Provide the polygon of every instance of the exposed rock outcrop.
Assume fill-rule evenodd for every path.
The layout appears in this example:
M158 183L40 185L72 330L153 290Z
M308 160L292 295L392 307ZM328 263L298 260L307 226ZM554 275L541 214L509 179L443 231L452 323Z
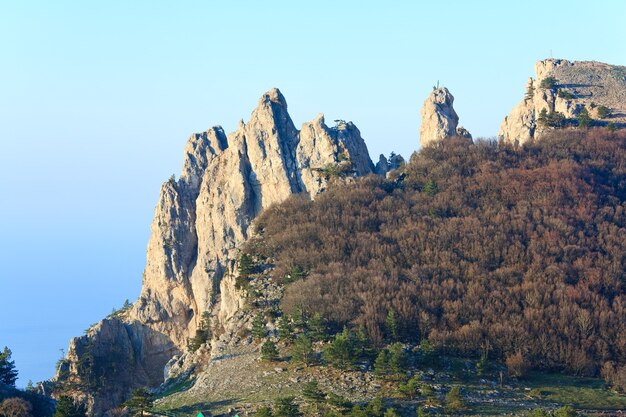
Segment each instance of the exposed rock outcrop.
M420 145L424 147L442 140L459 135L471 138L471 136L467 130L463 128L457 133L457 129L459 118L453 107L454 97L445 86L433 90L425 101L421 110L422 123L420 129Z
M572 126L576 125L575 119L585 108L596 120L596 125L606 125L610 122L618 128L626 126L626 67L610 65L591 61L573 62L561 59L547 59L536 62L535 67L536 79L531 78L527 81L525 96L503 120L498 137L500 141L521 144L540 137L553 128L550 124L539 120L542 111L548 114L553 113L569 121ZM610 110L610 117L600 117L596 109L603 105Z
M284 200L293 193L304 193L313 198L325 189L331 179L327 173L340 166L341 172L357 176L373 173L374 168L359 130L350 122L328 128L322 115L303 125L301 132L296 129L287 111L287 103L278 89L273 89L262 96L248 123L241 122L239 128L227 137L219 126L191 136L186 146L182 173L178 182L173 178L163 184L152 224L141 296L123 318L102 321L86 335L72 340L64 365L57 377L58 383L74 383L76 397L87 398L93 416L101 416L108 409L123 401L134 386L154 386L162 382L164 365L175 355L185 349L188 339L194 334L203 313L208 312L218 321L225 322L241 307L241 296L234 286L234 280L222 278L233 270L239 247L248 238L250 224L264 208ZM95 391L89 390L89 382L98 375L80 367L89 356L107 357L117 371Z
M177 352L176 348L168 337L153 330L149 327L136 322L128 322L119 318L107 318L96 324L85 335L71 340L65 360L61 362L55 377L56 381L62 385L55 388L61 389L86 403L91 414L99 416L124 401L127 397L129 386L150 386L162 382L162 365Z
M392 152L388 160L382 153L379 157L379 160L375 167L375 173L382 176L389 176L389 174L397 170L405 165L405 159L400 155Z
M388 160L385 156L384 154L380 154L379 159L375 166L375 173L378 175L384 176L389 170L390 168Z
M465 128L461 126L456 128L456 136L459 137L466 139L472 140L473 139L471 133Z

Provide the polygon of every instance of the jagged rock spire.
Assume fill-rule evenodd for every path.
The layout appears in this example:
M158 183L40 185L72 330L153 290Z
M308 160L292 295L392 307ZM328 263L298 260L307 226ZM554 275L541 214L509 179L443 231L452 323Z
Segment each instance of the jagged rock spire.
M163 184L152 224L141 294L131 310L122 317L103 321L87 335L73 340L67 356L69 377L59 375L59 380L79 381L86 378L75 364L94 349L104 355L114 352L116 344L129 352L139 352L131 359L125 358L119 378L125 382L123 388L112 382L100 388L97 395L89 400L95 417L123 401L125 394L136 386L157 385L163 381L153 373L138 372L148 366L161 370L172 354L186 348L188 339L192 337L203 313L208 312L221 321L227 321L239 304L234 300L225 299L234 293L228 290L220 299L220 281L232 269L240 247L249 237L249 228L254 219L264 208L283 201L294 193L303 193L313 198L325 189L329 180L321 173L327 165L340 165L356 176L372 173L374 168L367 149L358 129L350 122L328 128L321 114L297 131L287 111L287 101L278 89L273 89L262 95L248 122L241 122L237 130L227 136L219 126L190 137L186 146L182 173L178 181L173 178Z
M420 144L423 147L450 137L459 136L465 137L471 139L471 136L467 130L463 128L457 132L459 118L453 107L454 97L445 86L444 87L434 88L425 101L421 110L422 122L420 130Z

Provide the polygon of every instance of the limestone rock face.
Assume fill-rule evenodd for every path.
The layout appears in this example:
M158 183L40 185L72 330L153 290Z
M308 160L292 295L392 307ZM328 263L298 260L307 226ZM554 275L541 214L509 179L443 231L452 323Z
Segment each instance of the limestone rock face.
M459 119L453 107L454 98L447 88L442 87L432 91L424 103L421 111L422 121L420 132L420 143L423 148L429 144L455 135Z
M382 154L380 154L379 159L375 166L375 173L378 175L384 176L389 170L390 168L388 159Z
M552 74L557 68L562 67L570 67L574 65L574 63L563 59L546 59L544 60L540 60L535 63L535 72L537 76L537 80L541 80L546 78Z
M329 164L335 164L349 161L351 171L359 177L374 172L374 167L370 159L368 151L364 141L360 139L360 132L353 123L340 121L335 127L329 128L325 123L323 114L319 114L313 121L303 124L300 133L300 140L297 147L296 153L298 164L300 168L300 178L307 192L313 197L325 189L328 180L319 174L320 169L324 168Z
M211 162L228 147L226 136L220 127L215 127L207 131L190 137L186 146L182 175L177 183L173 178L163 184L151 228L151 236L148 244L146 264L141 295L131 311L131 318L169 336L180 347L185 346L187 335L187 327L194 314L192 290L188 278L194 267L194 261L197 257L196 204L204 174Z
M539 124L539 117L542 111L561 113L565 119L569 119L569 125L576 126L575 119L585 107L592 114L591 109L596 106L605 106L610 109L612 114L609 119L596 121L596 125L601 126L611 122L618 128L626 127L626 67L586 61L569 61L561 59L545 59L537 62L535 66L536 79L530 78L527 83L525 96L503 120L498 137L500 141L515 144L522 144L534 139L540 138L553 128ZM554 87L542 88L542 81L552 76L556 81Z
M379 157L379 160L375 167L375 173L379 175L389 177L389 173L390 174L405 165L405 159L400 155L392 152L388 160L382 153Z
M457 127L459 118L453 107L454 97L445 86L433 90L425 101L421 110L422 122L420 129L420 145L424 147L437 142L457 135ZM465 129L463 133L467 133L471 137Z
M135 322L125 322L117 318L109 318L99 322L83 336L74 338L70 343L66 357L57 370L56 380L69 387L76 383L77 388L71 388L69 392L76 398L87 404L89 414L99 416L127 399L128 386L149 386L159 384L162 379L162 364L178 351L168 337L152 330L148 327ZM98 390L98 395L92 395L91 392Z
M343 159L351 161L355 175L364 175L373 172L373 166L359 131L350 123L344 128L327 128L321 115L309 123L305 123L300 133L295 127L287 111L287 103L279 90L272 90L262 97L248 124L242 124L239 129L228 137L229 147L206 168L197 202L196 224L198 243L196 264L189 280L194 303L194 313L196 317L204 311L211 311L218 289L217 284L226 273L232 272L238 249L250 235L248 229L253 219L264 209L273 204L281 202L293 193L306 193L312 198L325 189L327 180L317 171L327 165L340 163ZM193 331L195 323L190 321L189 331Z
M233 266L238 247L248 238L248 227L262 209L282 201L293 193L308 193L312 198L326 187L326 180L314 169L346 159L351 161L356 175L364 175L374 171L366 146L355 126L351 123L335 128L326 127L322 114L304 125L301 132L296 129L288 113L286 100L278 89L273 89L262 96L248 123L241 123L238 130L226 137L220 127L192 136L185 149L183 172L179 181L168 181L163 186L153 222L141 295L132 312L132 317L166 334L182 349L195 329L198 318L204 311L211 311L218 298L220 280Z
M544 108L547 112L555 111L555 105L556 93L554 90L540 87L541 79L535 80L530 77L526 84L526 96L511 112L503 121L498 137L500 141L522 144L530 140L544 132L545 128L538 123L538 116ZM542 69L541 74L547 74L547 70Z
M223 278L220 285L221 301L218 316L220 323L225 323L235 315L244 305L244 298L242 292L236 288L236 283L235 278L232 274Z
M567 99L557 96L555 99L554 106L554 110L563 114L567 118L576 118L585 107L585 105L581 103L577 103L575 99Z
M251 223L262 210L296 193L303 193L313 198L327 187L329 179L321 173L327 167L338 167L354 176L366 175L375 171L367 149L358 129L350 122L331 127L325 125L323 114L303 125L301 132L296 129L288 113L286 100L277 88L263 94L248 123L241 122L238 129L227 137L219 126L190 137L185 148L183 170L179 180L171 179L162 185L152 224L141 294L129 312L120 320L100 322L94 331L83 337L73 339L66 359L68 372L57 375L59 385L72 380L86 381L93 376L89 371L77 372L78 364L84 362L85 346L97 347L100 356L110 355L112 365L120 372L96 394L85 392L95 417L104 415L104 410L123 402L133 387L158 385L162 380L165 366L172 357L186 350L187 340L193 336L203 314L207 311L218 323L224 323L236 314L243 304L242 294L235 288L233 275L239 248L249 237Z

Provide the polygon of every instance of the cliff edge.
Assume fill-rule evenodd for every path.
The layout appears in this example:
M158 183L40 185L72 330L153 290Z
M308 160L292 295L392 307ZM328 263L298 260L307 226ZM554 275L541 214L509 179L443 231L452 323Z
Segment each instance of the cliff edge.
M585 125L606 126L613 128L626 128L626 67L591 61L570 61L562 59L546 59L538 61L535 65L536 79L530 78L526 84L526 92L524 97L503 120L498 137L501 142L522 144L541 137L551 130L564 127Z
M238 129L227 136L219 125L190 137L185 148L182 174L177 182L173 177L162 185L152 224L141 294L132 307L117 316L107 318L90 329L86 335L73 339L55 377L59 392L69 393L88 404L91 416L102 416L125 400L132 389L141 386L157 386L163 382L163 368L170 359L183 351L204 317L210 316L219 325L232 317L240 304L237 293L222 278L232 274L240 245L246 241L252 221L265 208L294 194L303 194L311 198L322 192L335 177L348 178L373 173L374 166L358 129L350 122L341 122L333 127L326 126L323 114L296 129L288 113L287 102L278 89L273 89L262 95L248 122L241 121Z

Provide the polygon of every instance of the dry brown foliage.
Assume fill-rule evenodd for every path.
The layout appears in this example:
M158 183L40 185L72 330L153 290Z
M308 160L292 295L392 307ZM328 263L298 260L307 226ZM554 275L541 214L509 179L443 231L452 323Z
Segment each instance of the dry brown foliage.
M298 304L310 312L319 311L338 329L345 324L364 325L373 341L380 343L385 337L385 317L392 308L397 316L401 337L406 340L426 339L454 354L477 356L489 346L489 355L503 359L519 352L534 367L567 369L578 374L595 374L607 360L623 367L626 358L626 134L593 129L585 132L565 131L547 139L518 148L483 141L473 145L453 140L414 154L406 168L406 178L402 184L371 176L345 186L335 186L312 202L298 196L266 211L257 221L259 238L248 247L275 259L275 274L281 277L298 266L309 273L306 278L287 286L282 306L288 311Z

